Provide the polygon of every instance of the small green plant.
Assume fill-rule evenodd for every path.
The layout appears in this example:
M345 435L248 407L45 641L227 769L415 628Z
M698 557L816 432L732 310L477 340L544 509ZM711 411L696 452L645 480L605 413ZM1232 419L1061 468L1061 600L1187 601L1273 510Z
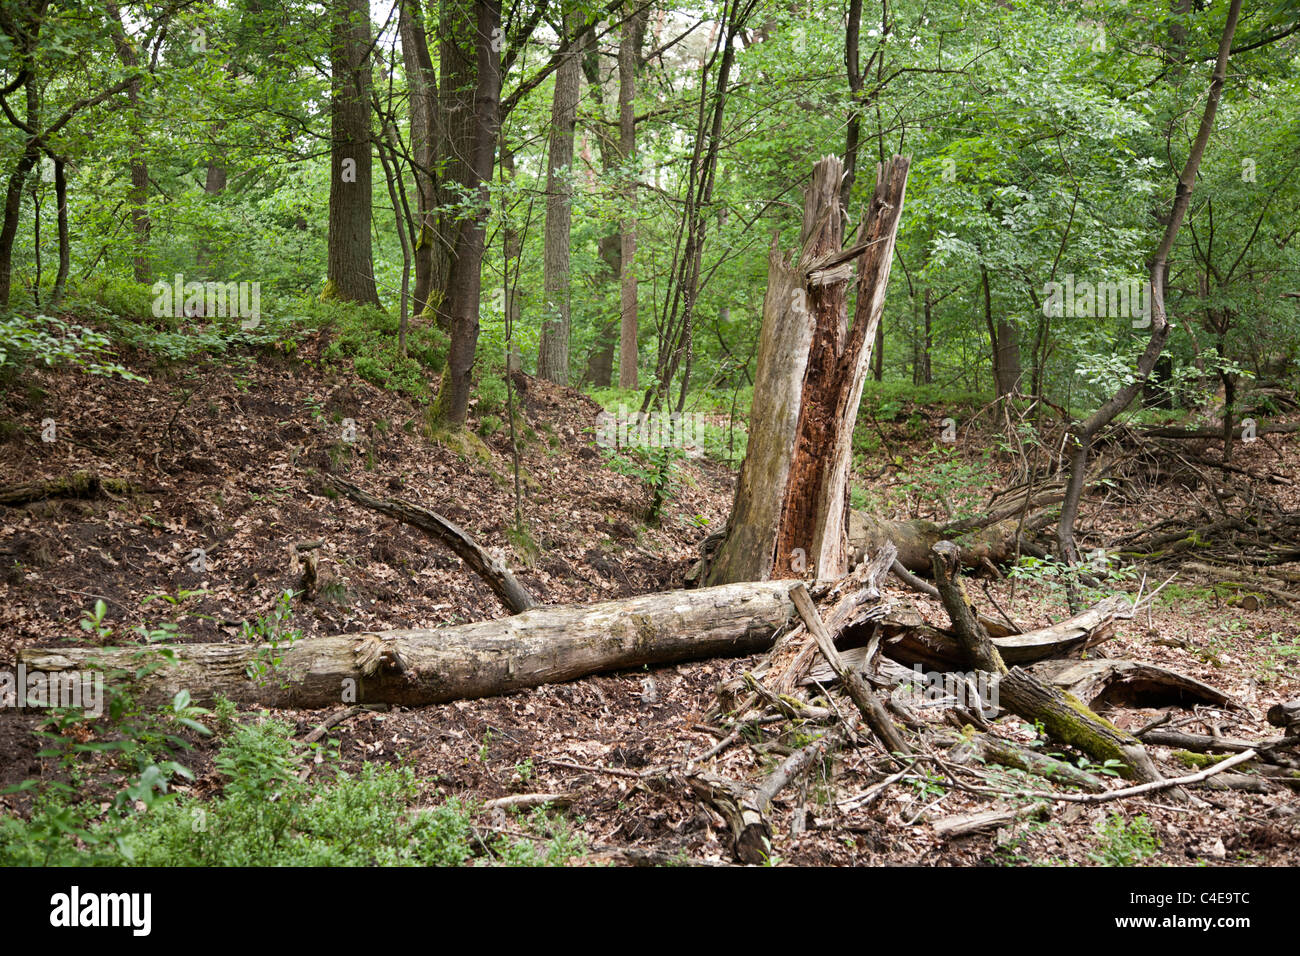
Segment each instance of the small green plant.
M1071 565L1052 557L1040 558L1023 555L1017 565L1009 570L1008 576L1016 580L1031 582L1059 595L1065 595L1073 591L1088 600L1096 600L1105 596L1108 587L1117 587L1132 579L1136 573L1132 568L1121 566L1119 556L1099 550L1089 555L1086 561L1077 565Z
M1102 827L1099 841L1095 849L1087 853L1088 859L1100 865L1125 867L1137 865L1158 852L1159 844L1149 820L1142 815L1129 822L1119 813L1112 813Z
M267 614L259 616L252 622L245 622L241 628L241 636L246 640L260 644L253 661L247 667L248 676L263 687L269 681L283 662L283 649L290 647L302 637L301 630L288 626L292 615L293 592L286 590L279 595L273 609ZM287 688L287 682L281 682L280 687Z

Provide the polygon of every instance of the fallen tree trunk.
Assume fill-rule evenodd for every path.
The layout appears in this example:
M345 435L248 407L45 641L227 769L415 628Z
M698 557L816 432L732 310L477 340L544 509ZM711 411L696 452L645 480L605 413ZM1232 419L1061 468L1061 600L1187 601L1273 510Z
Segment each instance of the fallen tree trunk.
M851 511L849 522L849 540L853 562L861 560L864 555L873 554L888 541L898 548L897 560L905 570L916 573L930 573L929 551L936 544L953 536L950 529L935 522L922 519L899 521L877 519L860 511ZM1041 512L1026 518L1022 526L1018 518L1007 518L984 527L969 530L954 541L961 547L961 564L969 568L982 566L986 560L995 564L1004 564L1015 559L1018 553L1043 558L1047 553L1043 548L1025 536L1026 532L1037 530L1049 522L1049 513Z
M1271 706L1267 712L1267 719L1270 724L1283 728L1290 734L1300 733L1300 699L1287 702L1281 702Z
M51 498L70 498L89 499L105 492L112 494L132 494L136 489L131 483L123 479L99 476L89 471L80 470L59 478L18 483L0 487L0 504L14 507Z
M381 499L367 493L354 484L332 475L324 475L324 483L348 496L352 500L370 509L416 527L448 546L482 579L487 583L512 613L520 613L536 606L537 602L502 562L492 556L456 524L433 511L411 503L395 499Z
M991 641L1006 664L1024 664L1087 649L1114 637L1114 621L1132 616L1132 607L1124 596L1113 596L1074 616L1047 627L1021 633L992 636ZM955 634L925 624L918 619L910 622L900 614L892 614L881 621L885 636L883 652L892 659L906 665L916 664L937 669L958 669L969 666L969 660ZM987 633L989 628L987 619L981 614L977 618ZM852 650L843 653L847 660Z
M1070 693L1094 708L1104 705L1132 708L1156 708L1175 706L1190 709L1197 705L1221 707L1236 706L1228 695L1205 683L1168 669L1138 661L1115 659L1095 659L1083 661L1046 660L1026 668L1036 676Z
M599 672L691 660L756 653L771 647L775 633L790 622L795 612L788 593L795 581L735 584L706 589L657 593L592 605L537 608L512 617L436 629L401 630L310 638L274 650L282 660L262 684L249 678L249 670L269 658L265 645L224 643L170 645L176 660L133 682L145 702L168 701L183 688L199 703L210 703L217 694L237 701L277 707L319 708L352 703L415 706L503 694ZM84 671L136 673L143 647L24 648L17 657L27 671L29 687L36 673L64 681L80 680Z
M1191 440L1221 440L1224 434L1222 428L1201 428L1191 429L1172 427L1154 427L1138 431L1144 437ZM1300 423L1291 423L1287 424L1256 426L1254 434L1279 434L1300 431ZM1234 435L1239 441L1242 436L1242 426L1238 425L1234 429Z

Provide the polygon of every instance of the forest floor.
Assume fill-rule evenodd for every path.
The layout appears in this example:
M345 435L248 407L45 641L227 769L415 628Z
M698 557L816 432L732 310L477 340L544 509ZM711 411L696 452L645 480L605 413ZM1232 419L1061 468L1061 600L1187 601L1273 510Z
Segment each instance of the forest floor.
M609 469L592 436L599 405L578 393L526 377L519 414L524 515L536 551L512 537L514 483L505 411L470 415L478 440L441 440L427 432L417 405L320 363L321 339L304 342L293 359L246 358L166 369L128 357L148 384L37 370L3 394L0 421L16 423L0 436L0 484L63 477L80 469L131 483L131 489L85 500L58 498L0 510L0 669L11 669L17 648L86 639L78 622L101 599L118 643L136 626L174 619L191 641L236 640L243 623L272 612L280 593L301 586L294 543L319 540L320 582L313 600L295 599L291 624L307 635L453 624L505 615L494 594L451 554L416 531L316 489L309 470L333 470L377 495L408 499L435 509L502 554L541 603L600 600L681 586L704 535L726 523L734 476L722 463L691 459L655 527L643 522L650 492L638 478ZM606 849L689 863L729 863L726 827L670 773L718 742L702 725L719 683L754 665L751 657L602 675L503 697L361 713L329 731L343 766L401 762L415 768L429 804L451 795L477 801L537 790L570 794L566 815L597 861ZM778 858L794 865L1084 864L1142 859L1149 864L1300 864L1300 818L1294 793L1201 792L1206 803L1193 809L1161 794L1097 806L1056 804L1050 818L951 841L937 837L928 820L990 807L988 796L897 785L863 810L842 811L835 803L871 784L864 755L851 750L780 800L772 815ZM1300 696L1300 627L1287 605L1242 610L1180 577L1154 605L1094 652L1166 665L1222 689L1238 707L1196 714L1181 730L1255 738L1277 735L1262 717L1269 704ZM873 423L881 446L856 494L899 517L927 516L916 479L932 459L935 435L952 409L907 407ZM1095 546L1111 528L1137 529L1192 503L1198 492L1172 484L1152 490L1153 498L1090 503L1081 528ZM994 603L1024 627L1042 626L1069 613L1051 583L989 579L971 590L978 605L996 615ZM0 789L46 772L33 715L1 711ZM1237 465L1300 477L1300 438L1293 433L1239 447ZM732 747L707 767L733 779L754 778L786 752L775 739L769 747ZM190 789L201 796L219 788L211 740L198 739L184 759L198 774ZM887 596L946 626L939 603L898 587L891 577ZM1246 487L1247 479L1228 495L1270 494L1291 512L1300 509L1295 486ZM994 436L965 430L954 451L975 462ZM1106 716L1127 729L1150 724L1157 711L1114 708ZM331 712L276 712L305 735ZM1025 742L1035 733L1012 715L995 723L996 732ZM808 800L808 829L790 836L791 803ZM1150 822L1148 849L1112 814ZM1155 747L1157 764L1170 776L1189 771ZM484 813L484 827L509 830L519 822ZM20 813L22 796L0 796L0 808ZM44 420L55 421L54 441L41 440ZM998 487L995 460L983 489ZM161 592L180 603L145 600Z

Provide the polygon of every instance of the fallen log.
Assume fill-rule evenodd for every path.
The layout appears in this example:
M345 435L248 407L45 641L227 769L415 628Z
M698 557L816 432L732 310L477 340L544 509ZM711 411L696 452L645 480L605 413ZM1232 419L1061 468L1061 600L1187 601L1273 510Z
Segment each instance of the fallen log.
M1199 428L1191 429L1172 427L1153 427L1137 432L1144 437L1191 440L1200 439L1223 440L1223 428ZM1287 424L1256 426L1255 434L1279 434L1300 431L1300 423L1291 423ZM1237 424L1233 429L1234 438L1240 441L1244 427Z
M1090 648L1114 637L1115 621L1132 617L1132 606L1123 595L1115 595L1078 614L1050 626L1020 633L992 637L992 643L1006 664L1025 664ZM883 651L890 658L906 665L917 664L938 670L968 667L969 661L955 634L893 613L881 622L885 635ZM978 621L988 631L988 619L980 614Z
M250 669L266 661L265 645L228 643L169 645L176 659L133 682L143 700L152 703L168 701L183 688L199 703L210 703L216 695L264 706L308 708L377 703L417 706L503 694L599 672L689 660L757 653L770 647L777 630L787 625L795 613L788 593L794 581L737 584L697 590L664 592L589 605L536 608L512 617L434 629L400 630L306 638L274 651L281 660L264 684L249 678ZM29 678L38 673L64 681L80 680L82 671L135 673L143 647L24 648L17 655Z
M96 497L102 493L127 495L137 490L130 482L123 479L100 476L84 469L59 478L17 483L0 487L0 504L14 507L51 498L70 498L87 499Z
M1043 804L1037 803L1006 810L992 810L973 813L947 816L930 821L934 833L941 838L953 839L1004 826L1021 820L1045 818L1049 816L1049 808Z
M537 602L502 562L491 555L457 525L434 511L398 499L381 499L367 493L354 484L332 475L325 475L321 477L325 484L341 492L354 501L370 509L416 527L448 546L482 579L487 583L512 613L520 613L536 606Z
M1295 734L1300 733L1300 699L1278 703L1270 707L1266 714L1268 722L1272 725L1284 728L1288 734Z
M1142 662L1122 659L1096 659L1083 661L1043 661L1028 667L1028 671L1077 697L1095 709L1102 706L1114 706L1134 708L1156 708L1176 706L1186 709L1199 705L1225 707L1236 706L1229 696L1208 684L1168 669Z
M1089 792L1102 792L1107 788L1100 778L1073 765L1010 741L987 734L977 734L969 736L941 735L936 739L941 743L950 744L949 759L958 764L966 764L976 760L1021 770L1045 778L1052 782L1072 785Z
M861 560L864 554L873 554L888 541L898 548L897 560L902 567L913 573L930 573L929 550L938 543L954 535L951 530L935 522L922 519L903 521L881 520L856 510L850 513L848 534L852 563ZM1012 561L1018 553L1042 557L1046 555L1045 550L1024 536L1024 532L1035 530L1047 521L1047 513L1041 513L1025 520L1023 527L1018 518L1010 518L969 531L954 539L961 549L961 565L968 568L982 567L986 560L996 565Z

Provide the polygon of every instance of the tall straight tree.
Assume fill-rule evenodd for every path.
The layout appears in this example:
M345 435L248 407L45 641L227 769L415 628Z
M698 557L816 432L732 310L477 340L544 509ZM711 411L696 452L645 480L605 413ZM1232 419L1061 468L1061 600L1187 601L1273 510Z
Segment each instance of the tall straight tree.
M453 428L462 427L467 417L472 371L478 337L482 263L485 249L487 220L490 210L490 192L501 113L501 0L474 0L472 37L476 70L472 103L473 148L468 162L475 202L470 212L458 218L451 247L445 297L439 314L444 316L451 336L447 364L431 414L436 423Z
M331 175L327 261L327 297L379 305L374 276L371 242L372 210L372 176L370 76L371 27L367 0L335 0L333 32L330 53L332 78L331 141Z
M574 136L586 42L578 42L573 45L556 70L548 152L543 274L546 313L539 346L538 376L561 385L568 383L571 324L570 253L573 187L571 170L574 153ZM583 32L584 40L590 37L590 32ZM566 35L572 27L566 22Z
M443 274L437 265L435 169L438 134L438 84L429 49L420 0L401 0L399 12L399 30L409 94L411 155L416 193L417 236L414 251L415 280L413 310L416 315L424 314L430 303L430 291L438 288Z
M636 81L648 10L642 6L630 12L622 27L618 61L619 146L625 169L624 216L620 226L620 324L619 347L619 387L625 389L638 387L638 333L636 253L637 235L636 207L637 197L635 111Z

